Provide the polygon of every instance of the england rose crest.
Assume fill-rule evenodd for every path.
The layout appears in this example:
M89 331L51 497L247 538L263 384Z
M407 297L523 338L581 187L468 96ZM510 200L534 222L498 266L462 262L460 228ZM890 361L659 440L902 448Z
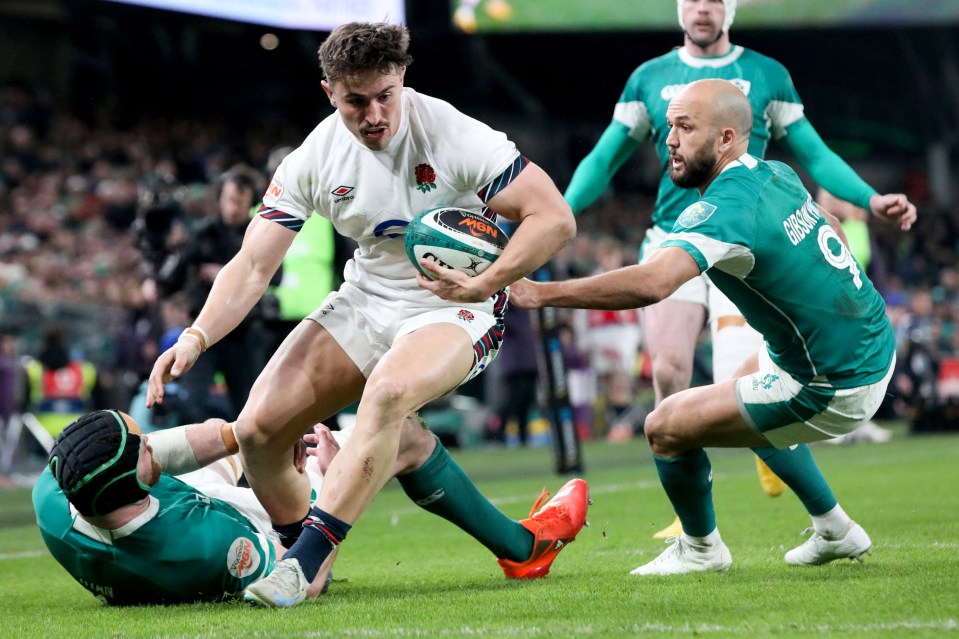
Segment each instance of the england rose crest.
M417 189L424 193L427 193L433 189L437 188L435 184L436 174L433 168L428 164L423 163L416 166L415 169L415 176L417 183Z

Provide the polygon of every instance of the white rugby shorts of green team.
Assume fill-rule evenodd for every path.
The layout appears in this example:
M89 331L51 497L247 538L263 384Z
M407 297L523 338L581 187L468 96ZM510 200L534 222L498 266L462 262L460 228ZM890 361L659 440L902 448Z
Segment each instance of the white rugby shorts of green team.
M886 374L879 382L859 387L837 389L826 383L813 382L804 384L796 380L772 361L765 345L759 350L759 371L739 378L736 384L737 401L740 413L746 422L777 448L786 448L792 445L828 439L850 433L874 415L882 402L895 366L895 355Z

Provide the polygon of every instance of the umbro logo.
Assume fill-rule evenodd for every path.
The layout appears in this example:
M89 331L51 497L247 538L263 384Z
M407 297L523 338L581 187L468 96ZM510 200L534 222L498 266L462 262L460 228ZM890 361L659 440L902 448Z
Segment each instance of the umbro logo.
M354 199L355 195L349 195L356 187L341 185L331 191L331 194L335 196L334 203L337 203Z

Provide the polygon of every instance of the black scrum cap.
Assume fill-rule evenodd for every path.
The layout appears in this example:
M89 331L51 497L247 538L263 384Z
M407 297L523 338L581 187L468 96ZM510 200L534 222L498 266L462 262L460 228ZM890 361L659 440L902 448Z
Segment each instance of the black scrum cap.
M136 474L141 444L140 428L132 418L120 411L104 410L89 413L67 426L56 438L48 463L55 479L70 502L85 516L99 516L142 499L148 494L150 487L140 481Z

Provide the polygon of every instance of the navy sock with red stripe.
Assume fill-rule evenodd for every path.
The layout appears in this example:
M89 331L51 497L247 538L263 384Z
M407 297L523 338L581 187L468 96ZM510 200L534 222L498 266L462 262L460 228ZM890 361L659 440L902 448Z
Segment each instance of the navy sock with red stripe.
M303 523L303 531L299 538L284 556L284 559L296 558L298 561L308 582L312 582L327 558L338 545L343 541L350 530L350 525L314 506Z

